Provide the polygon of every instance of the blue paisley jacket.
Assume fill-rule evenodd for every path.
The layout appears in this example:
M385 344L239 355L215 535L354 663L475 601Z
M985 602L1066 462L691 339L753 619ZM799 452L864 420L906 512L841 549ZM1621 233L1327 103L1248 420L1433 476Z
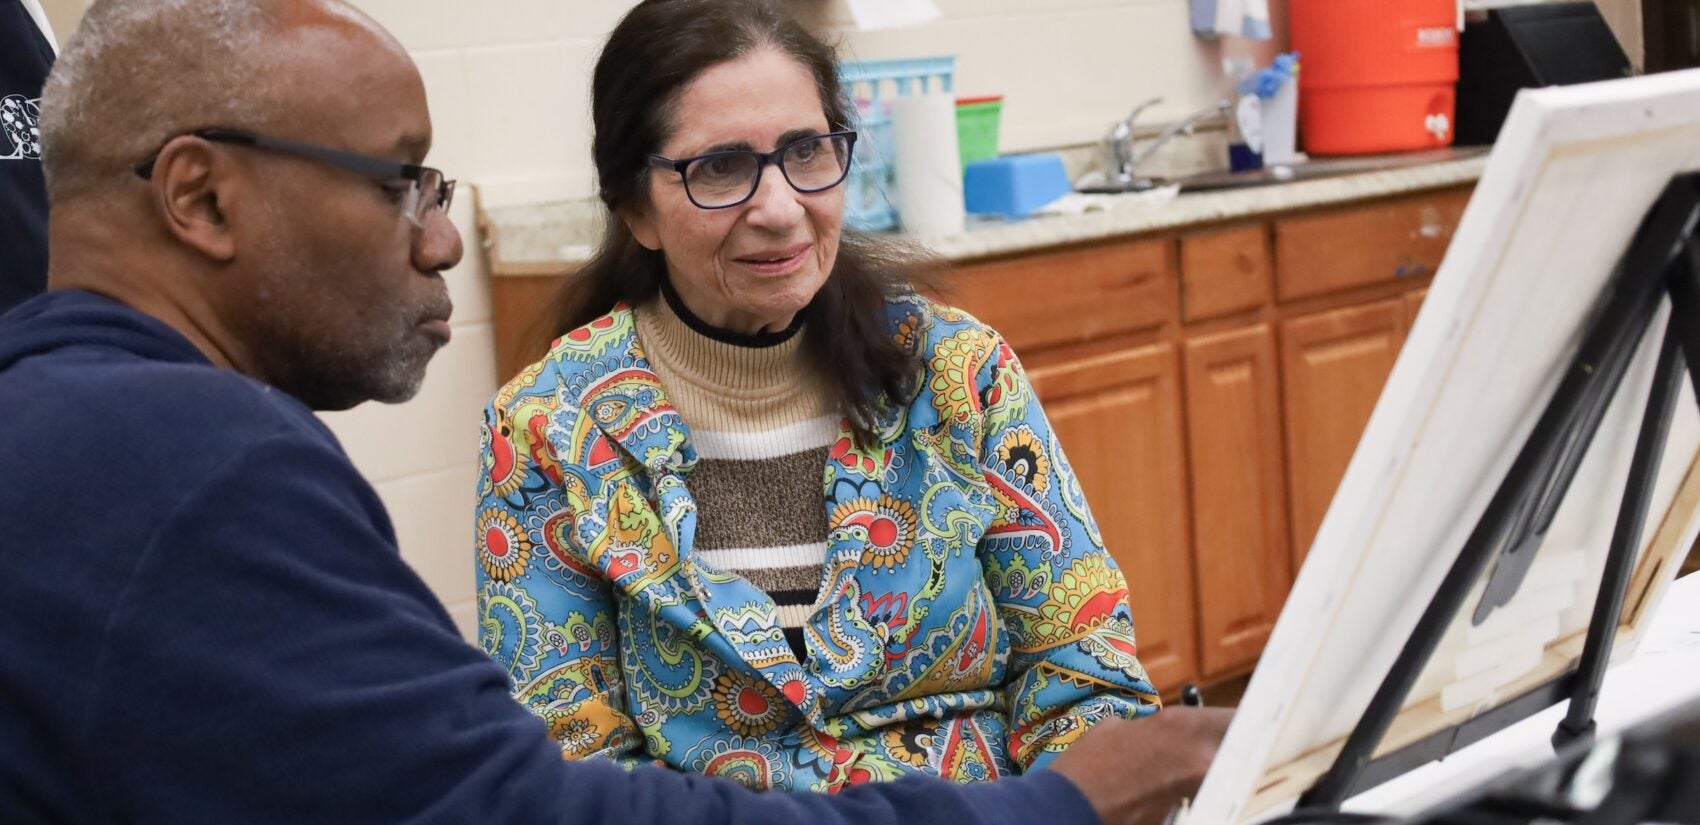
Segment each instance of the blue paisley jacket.
M480 644L510 675L515 697L544 721L568 758L602 756L733 778L755 788L836 791L847 784L924 773L959 781L988 780L1044 765L1098 719L1154 713L1160 701L1137 658L1125 580L1106 551L1072 472L1012 351L995 332L959 311L912 296L888 304L891 334L924 356L925 374L912 400L882 409L874 448L858 449L845 422L824 470L823 491L830 532L820 595L805 631L809 656L800 664L785 641L772 600L739 576L715 570L692 554L696 510L687 486L695 455L688 431L644 357L629 308L622 306L557 340L549 354L501 389L486 410L477 526Z

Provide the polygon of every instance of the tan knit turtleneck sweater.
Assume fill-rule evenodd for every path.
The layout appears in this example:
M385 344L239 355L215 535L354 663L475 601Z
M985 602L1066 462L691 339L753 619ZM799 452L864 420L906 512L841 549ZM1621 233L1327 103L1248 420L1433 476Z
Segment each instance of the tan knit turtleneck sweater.
M780 622L800 661L806 656L802 629L816 599L825 558L827 529L822 487L827 453L837 433L839 418L819 375L805 363L801 335L767 335L758 342L733 343L694 318L684 320L668 300L658 297L635 309L637 335L668 396L688 426L699 460L687 483L699 510L695 547L698 557L717 569L738 573L769 594L777 604Z

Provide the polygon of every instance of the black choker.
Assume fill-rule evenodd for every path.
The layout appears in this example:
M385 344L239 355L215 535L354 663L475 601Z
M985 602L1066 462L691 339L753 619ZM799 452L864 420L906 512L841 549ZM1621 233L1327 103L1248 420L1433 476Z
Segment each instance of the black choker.
M793 338L800 330L804 321L805 312L798 312L792 321L785 329L775 332L742 333L714 326L701 319L689 310L668 280L662 279L660 288L665 300L674 313L693 331L717 342L748 348L767 348L782 344Z

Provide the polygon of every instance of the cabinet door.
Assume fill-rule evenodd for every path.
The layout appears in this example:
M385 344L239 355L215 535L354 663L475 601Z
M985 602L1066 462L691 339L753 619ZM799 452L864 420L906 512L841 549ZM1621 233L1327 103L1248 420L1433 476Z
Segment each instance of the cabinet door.
M1407 293L1403 298L1407 331L1414 327L1415 321L1425 298L1428 290L1425 288Z
M548 316L556 295L570 276L504 276L489 278L498 385L504 384L528 365L544 357L555 337L554 319Z
M1270 326L1260 325L1195 339L1186 343L1185 368L1188 443L1190 447L1194 545L1196 549L1199 609L1199 644L1203 674L1207 681L1251 670L1266 642L1290 588L1292 575L1287 533L1275 336Z
M1169 694L1198 675L1195 635L1194 581L1187 534L1188 518L1178 366L1174 346L1163 344L1060 363L1031 371L1031 378L1048 417L1079 480L1109 550L1127 579L1140 657L1159 690Z
M1305 316L1283 323L1281 341L1289 495L1291 504L1292 549L1297 570L1312 542L1389 375L1408 330L1406 301L1403 297Z

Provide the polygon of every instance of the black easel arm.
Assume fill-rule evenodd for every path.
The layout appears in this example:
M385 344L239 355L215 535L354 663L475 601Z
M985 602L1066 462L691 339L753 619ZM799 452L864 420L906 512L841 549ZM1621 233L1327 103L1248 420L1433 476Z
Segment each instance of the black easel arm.
M1623 347L1639 342L1670 285L1674 269L1694 276L1679 260L1700 222L1700 176L1684 175L1674 178L1647 214L1603 297L1603 307L1590 322L1581 347L1508 472L1329 771L1298 800L1299 808L1335 810L1350 794L1471 589L1497 557L1506 540L1527 518L1539 492L1550 484L1568 437L1573 436L1580 407L1616 392L1621 376L1599 368Z
M1683 381L1684 355L1678 329L1682 320L1673 312L1667 325L1613 535L1566 714L1552 737L1556 748L1577 740L1591 740L1595 726L1593 716L1617 631L1628 585L1641 544L1641 537Z
M1649 303L1643 306L1641 322L1624 327L1629 334L1604 342L1606 346L1597 352L1585 349L1579 359L1596 378L1567 407L1570 412L1555 448L1547 452L1536 474L1546 480L1517 513L1471 620L1478 625L1486 621L1494 610L1508 603L1517 592L1552 524L1623 379L1632 364L1646 326L1651 320L1657 304Z
M1552 449L1544 452L1538 473L1547 483L1511 515L1510 528L1472 619L1481 625L1495 609L1508 603L1520 586L1586 454L1587 449L1639 347L1641 335L1650 323L1660 298L1669 289L1673 278L1693 268L1685 265L1696 254L1693 238L1700 215L1691 210L1696 199L1696 175L1675 177L1647 215L1607 287L1602 310L1591 322L1574 364L1601 378L1572 396L1562 386L1553 398L1562 399L1570 417L1554 424L1565 433ZM1618 328L1620 310L1632 306L1639 317ZM1593 335L1594 331L1609 327L1623 329L1631 335Z
M1668 289L1672 304L1671 323L1681 341L1686 358L1691 384L1698 398L1700 395L1700 239L1691 238L1684 251L1683 261L1686 265L1673 268L1669 278Z

